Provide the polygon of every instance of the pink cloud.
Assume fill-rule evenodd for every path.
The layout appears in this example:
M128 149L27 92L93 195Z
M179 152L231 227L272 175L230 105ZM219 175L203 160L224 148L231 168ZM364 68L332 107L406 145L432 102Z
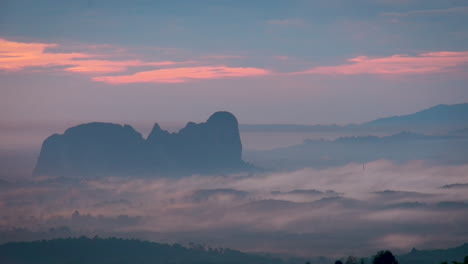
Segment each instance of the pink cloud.
M376 57L360 56L348 60L350 63L333 66L319 66L300 73L298 74L314 74L337 75L379 74L380 75L398 75L421 74L427 74L454 71L459 67L468 64L468 51L458 52L451 52L444 51L438 52L423 53L415 56L401 55L396 55L385 57Z
M112 54L95 54L84 52L64 52L56 53L48 51L47 49L61 47L57 44L39 43L27 43L11 41L0 39L0 70L9 71L18 71L23 70L29 67L39 67L62 66L64 71L76 73L96 74L125 72L131 67L138 67L145 66L159 68L154 70L142 71L132 74L115 76L100 76L92 78L95 81L113 84L150 82L153 83L181 83L193 79L214 79L230 77L244 77L265 75L271 73L264 69L249 67L209 66L167 68L161 69L161 66L171 66L190 63L194 63L194 61L184 61L180 62L170 61L158 61L124 60L102 59L103 57L107 58L112 56ZM96 46L89 46L89 50L95 50ZM233 56L225 57L222 58L233 58Z
M191 67L173 68L139 72L131 75L94 77L93 80L101 82L105 82L111 84L143 83L182 83L192 79L216 79L230 77L247 77L267 75L271 73L266 70L258 68L246 67L209 66L201 66L199 67Z
M102 55L83 53L70 52L66 53L57 53L49 52L45 49L50 48L59 47L59 44L35 43L26 43L10 41L4 39L0 39L0 70L13 71L23 70L28 67L38 67L63 66L65 71L81 73L100 73L121 72L126 71L128 67L143 66L164 66L177 64L178 62L169 61L153 62L145 62L138 60L111 60L95 59L98 57L102 57Z
M0 69L7 70L20 70L26 67L49 66L66 65L75 59L82 59L91 57L87 54L83 53L46 53L46 48L58 47L58 44L32 43L25 43L9 41L4 39L0 39Z
M83 60L76 63L76 66L69 67L64 70L74 72L89 73L87 72L94 73L102 73L117 72L121 72L125 71L128 67L141 66L163 66L174 65L178 63L172 61L152 62L144 62L137 60L116 61L102 60Z

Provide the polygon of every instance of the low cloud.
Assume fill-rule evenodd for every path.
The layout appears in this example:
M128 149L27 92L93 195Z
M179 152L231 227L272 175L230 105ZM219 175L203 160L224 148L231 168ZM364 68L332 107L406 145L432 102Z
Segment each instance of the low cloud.
M323 169L304 169L291 172L267 173L252 175L206 176L198 175L182 178L123 178L113 177L70 181L60 180L38 180L13 183L5 187L0 196L0 227L14 226L38 231L66 225L76 233L120 235L160 241L185 242L192 241L216 246L229 247L250 251L286 252L303 255L332 255L336 253L370 254L381 248L400 249L454 246L467 241L468 235L464 229L468 216L468 195L464 188L439 188L445 185L468 181L468 165L448 166L429 166L422 162L398 164L383 160L367 163L364 172L361 164L350 164L342 167ZM286 239L294 248L282 243ZM431 230L431 237L426 236L427 230Z
M320 66L298 73L301 74L341 75L356 75L365 74L388 75L402 75L425 74L431 74L458 71L468 63L468 51L453 52L445 51L438 52L422 53L414 56L404 55L394 55L386 57L374 57L362 56L349 59L349 63L332 66Z
M221 202L229 202L233 200L242 199L246 199L250 193L246 192L232 189L199 189L201 190L196 190L191 197L191 200L197 202L204 202L208 201Z

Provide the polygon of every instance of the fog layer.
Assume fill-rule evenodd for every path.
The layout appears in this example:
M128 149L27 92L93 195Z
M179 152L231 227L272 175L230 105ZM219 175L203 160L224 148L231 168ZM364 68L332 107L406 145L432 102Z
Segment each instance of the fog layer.
M161 241L185 243L189 241L250 251L269 251L304 255L369 254L380 248L406 250L411 247L426 248L455 246L468 240L468 188L468 165L440 166L427 165L421 160L398 165L384 159L364 164L351 164L341 167L325 169L302 169L290 172L247 175L209 176L199 175L178 179L160 178L156 179L109 177L102 179L79 180L59 178L37 178L30 180L1 182L0 207L0 218L5 240L28 239L27 235L11 227L24 228L50 236L50 229L66 226L65 231L80 234L120 235Z

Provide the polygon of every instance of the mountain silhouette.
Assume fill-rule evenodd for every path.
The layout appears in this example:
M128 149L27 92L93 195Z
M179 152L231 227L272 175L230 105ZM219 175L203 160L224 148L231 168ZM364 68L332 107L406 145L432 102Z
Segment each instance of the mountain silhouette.
M403 255L398 256L398 259L401 264L439 264L445 261L452 263L452 261L462 261L468 254L468 243L466 243L457 247L445 249L422 250L418 250L414 248L408 253Z
M447 105L441 104L415 113L411 114L377 119L363 124L363 126L376 128L381 127L404 127L408 129L414 128L416 131L418 127L422 127L435 129L439 126L442 126L451 130L466 128L468 123L468 102L463 104Z
M423 160L428 163L432 164L447 165L455 165L466 164L468 161L468 134L458 133L451 133L436 135L427 135L404 131L393 135L380 137L376 136L364 136L342 137L332 140L305 140L300 144L268 150L252 151L248 151L244 154L244 158L260 167L268 169L289 170L300 169L306 167L322 168L343 166L350 163L365 163L382 159L403 163L416 160Z
M441 104L415 113L404 115L381 118L360 124L353 124L341 126L339 125L307 125L285 124L245 124L241 125L241 131L272 132L329 132L384 131L395 133L403 130L420 133L446 133L453 130L459 130L466 129L468 125L468 103L461 103L463 104L445 105Z
M122 125L107 123L87 123L67 129L63 135L55 134L47 138L43 143L39 158L34 171L34 175L65 176L133 175L138 174L167 174L182 175L198 173L218 173L240 171L251 167L242 160L242 146L236 117L228 112L215 112L206 122L198 124L190 122L177 133L170 133L164 130L156 123L146 140L129 125Z

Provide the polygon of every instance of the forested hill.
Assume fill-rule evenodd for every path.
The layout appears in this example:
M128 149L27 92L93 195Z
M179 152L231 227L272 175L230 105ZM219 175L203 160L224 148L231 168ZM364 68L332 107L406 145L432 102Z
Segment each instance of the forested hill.
M230 249L215 249L198 245L187 247L177 244L172 245L131 239L109 238L93 238L81 237L79 238L72 238L44 240L29 242L13 242L0 245L0 264L7 264L125 264L203 264L290 264L299 264L308 263L315 264L334 263L334 260L323 257L318 257L310 259L298 258L287 258L281 259L271 256L246 253ZM439 264L445 261L459 261L463 264L463 259L468 257L468 243L455 248L432 250L418 250L414 249L408 253L396 257L400 264ZM372 263L372 258L362 259L366 264Z
M465 261L463 260L468 258L468 243L466 243L457 247L446 249L422 250L418 250L414 249L407 254L399 256L398 259L401 264L439 264L443 262L452 263L456 263L452 261L457 261L461 264Z
M272 264L279 264L283 263L281 260L264 256L244 253L229 249L214 249L198 246L190 248L184 247L178 244L171 245L140 241L114 238L103 239L99 238L92 239L84 237L78 238L57 239L28 242L22 242L8 243L0 246L0 263L5 264L89 264L104 264L117 263L121 264L152 263L164 264L165 263L184 263L188 264L201 263L207 264L211 263L230 264L239 263L248 264L252 263L259 264L265 263Z

